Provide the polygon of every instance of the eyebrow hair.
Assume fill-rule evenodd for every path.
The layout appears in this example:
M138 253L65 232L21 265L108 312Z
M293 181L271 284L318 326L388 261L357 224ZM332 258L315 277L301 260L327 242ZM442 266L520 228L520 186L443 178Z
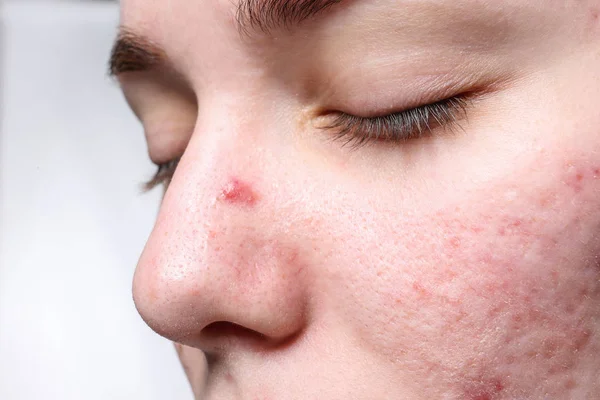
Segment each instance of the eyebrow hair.
M258 30L264 33L268 33L273 29L295 25L313 17L343 0L240 0L236 12L236 20L239 31L248 34L252 30ZM126 72L140 72L147 71L162 65L169 65L168 58L162 48L147 38L131 31L126 28L121 27L112 49L108 65L108 75L113 77Z
M306 20L312 18L343 0L241 0L237 7L236 18L240 31L247 34L251 30L258 30L267 33L274 29L283 27L288 28L293 25L297 25Z
M108 72L109 76L116 76L122 73L148 71L160 65L168 64L165 52L157 45L145 37L134 33L125 28L120 28L117 38L113 46L108 64Z

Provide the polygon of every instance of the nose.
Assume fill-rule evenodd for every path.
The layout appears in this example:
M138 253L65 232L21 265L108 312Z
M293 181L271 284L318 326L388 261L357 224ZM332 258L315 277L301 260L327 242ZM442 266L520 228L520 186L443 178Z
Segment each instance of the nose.
M242 144L231 136L211 141L206 137L199 139L194 135L180 163L163 201L156 223L138 263L134 279L134 300L141 316L152 329L171 340L209 352L230 351L232 346L261 347L276 346L297 336L304 326L306 305L304 266L307 262L301 241L290 227L289 202L285 192L290 184L290 176L282 176L278 159L258 150L269 145L256 142L249 144L247 140Z

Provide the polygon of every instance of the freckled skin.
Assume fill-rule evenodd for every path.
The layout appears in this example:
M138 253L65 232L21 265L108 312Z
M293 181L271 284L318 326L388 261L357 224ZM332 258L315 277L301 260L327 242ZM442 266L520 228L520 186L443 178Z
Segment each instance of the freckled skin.
M600 395L600 193L600 57L598 36L589 32L590 7L598 2L557 2L513 0L485 5L492 7L517 6L510 18L516 20L527 7L536 8L536 25L523 16L523 42L503 45L498 69L516 74L506 85L476 102L462 131L396 144L377 144L354 150L323 138L321 131L295 125L298 115L305 115L300 93L278 84L295 82L294 67L348 46L344 39L354 34L342 11L320 28L325 39L308 43L310 57L295 47L300 39L282 34L275 41L277 57L303 55L280 66L269 52L248 47L231 24L231 1L207 2L197 9L182 1L123 0L123 24L133 26L167 48L198 93L198 115L192 115L187 148L162 203L156 225L140 259L134 281L134 298L140 314L153 330L175 342L197 399L271 399L286 400L389 399L430 400L599 399ZM364 3L361 14L381 6L391 18L376 20L378 25L406 19L403 10L416 4L390 1ZM376 26L352 40L362 52L396 40L364 42ZM368 100L377 81L396 82L394 77L372 78L360 88ZM146 91L138 96L123 80L131 102L148 100ZM459 0L467 14L482 2ZM369 58L351 50L353 63ZM305 37L318 27L310 25L298 37ZM405 66L402 74L421 74ZM149 148L161 147L150 137Z

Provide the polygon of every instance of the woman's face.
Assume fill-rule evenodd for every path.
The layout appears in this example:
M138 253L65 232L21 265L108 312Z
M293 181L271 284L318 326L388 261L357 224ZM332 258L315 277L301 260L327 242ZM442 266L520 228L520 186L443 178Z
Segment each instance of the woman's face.
M162 167L157 180L168 180L179 160L135 275L134 298L143 319L158 333L174 341L198 399L480 399L591 399L600 397L600 101L600 0L340 0L242 0L241 5L231 0L123 0L122 33L113 53L112 72L117 75L130 105L143 124L151 158Z

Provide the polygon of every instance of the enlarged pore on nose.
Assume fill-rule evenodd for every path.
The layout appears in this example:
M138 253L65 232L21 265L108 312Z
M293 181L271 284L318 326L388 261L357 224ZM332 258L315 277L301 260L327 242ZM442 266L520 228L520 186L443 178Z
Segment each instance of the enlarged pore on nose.
M242 206L253 206L259 199L259 197L249 184L236 178L233 178L224 186L218 198L221 200L234 204Z

